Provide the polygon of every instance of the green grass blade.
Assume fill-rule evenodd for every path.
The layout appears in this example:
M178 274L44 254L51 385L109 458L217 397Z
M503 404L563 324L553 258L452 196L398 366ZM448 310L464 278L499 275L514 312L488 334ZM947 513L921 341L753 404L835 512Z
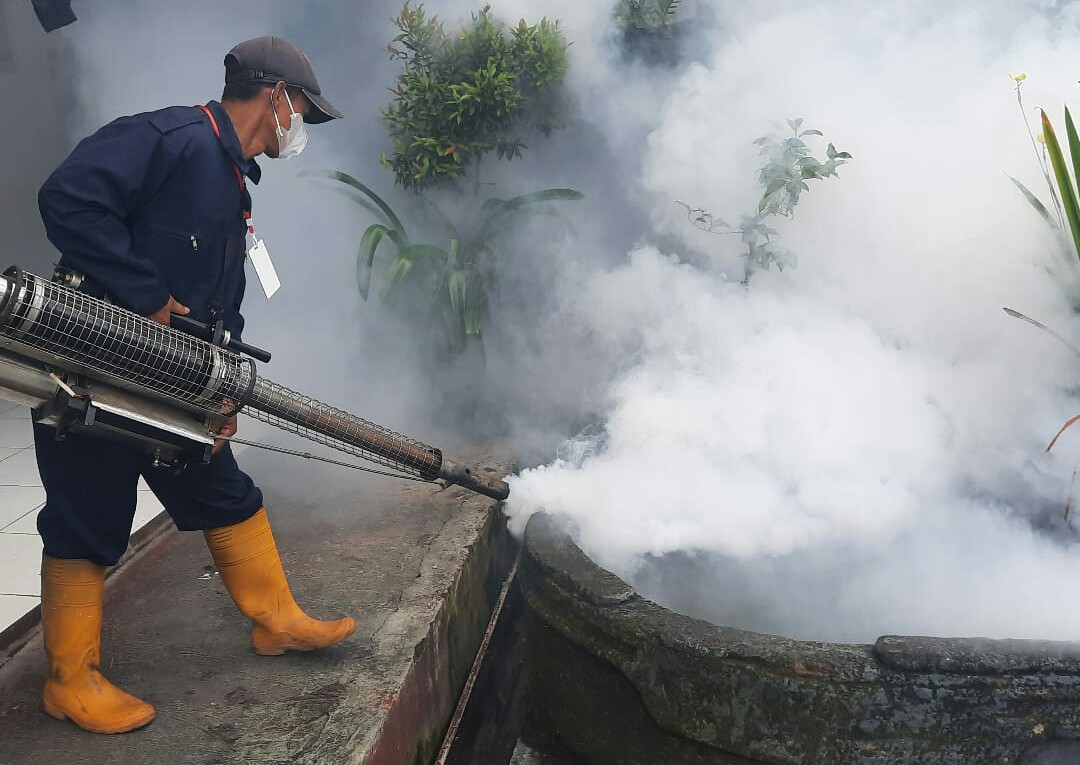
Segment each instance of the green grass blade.
M1048 153L1060 192L1062 204L1064 208L1078 256L1080 258L1080 208L1078 204L1074 186L1069 174L1061 148L1051 123L1046 113L1042 110L1043 131Z
M1059 226L1043 203L1021 182L1012 176L1006 175L1023 195L1029 203L1051 228L1057 230Z
M406 230L402 223L387 203L371 189L352 176L341 171L322 169L312 169L300 172L299 177L318 177L337 181L352 187L366 196L374 203L385 217L391 227L405 234Z
M358 250L357 259L357 282L359 290L363 299L367 300L369 294L371 275L374 261L379 245L390 232L386 226L376 223L368 227L363 234Z

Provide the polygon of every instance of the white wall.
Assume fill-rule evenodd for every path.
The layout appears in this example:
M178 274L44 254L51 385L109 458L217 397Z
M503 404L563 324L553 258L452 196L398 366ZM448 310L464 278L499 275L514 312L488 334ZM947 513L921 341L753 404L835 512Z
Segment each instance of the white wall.
M68 39L78 31L78 24L47 34L40 25L28 1L0 3L0 101L3 111L0 115L0 240L0 267L16 264L38 272L50 272L56 254L45 237L36 202L37 191L43 181L71 148L68 136L70 106L73 102L70 86L71 55Z

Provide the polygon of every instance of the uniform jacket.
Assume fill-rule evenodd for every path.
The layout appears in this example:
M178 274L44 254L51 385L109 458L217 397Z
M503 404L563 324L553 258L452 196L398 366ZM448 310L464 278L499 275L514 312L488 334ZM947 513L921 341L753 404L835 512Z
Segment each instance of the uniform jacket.
M225 326L236 338L241 335L244 321L240 311L244 291L245 227L242 210L250 210L251 198L236 176L233 164L252 182L257 184L262 172L255 161L245 159L231 122L220 102L208 103L222 134L219 142L206 115L198 107L174 107L117 119L82 141L41 187L38 202L48 237L61 254L60 264L86 276L114 302L144 316L163 308L170 295L190 309L192 319L209 320L212 305L219 305Z

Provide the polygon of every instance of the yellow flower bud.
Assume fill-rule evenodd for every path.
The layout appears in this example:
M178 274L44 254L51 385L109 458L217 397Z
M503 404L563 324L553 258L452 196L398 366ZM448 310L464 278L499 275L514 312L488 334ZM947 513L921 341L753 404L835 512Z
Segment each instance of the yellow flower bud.
M1024 82L1027 78L1027 74L1022 72L1014 76L1010 73L1009 77L1018 84Z

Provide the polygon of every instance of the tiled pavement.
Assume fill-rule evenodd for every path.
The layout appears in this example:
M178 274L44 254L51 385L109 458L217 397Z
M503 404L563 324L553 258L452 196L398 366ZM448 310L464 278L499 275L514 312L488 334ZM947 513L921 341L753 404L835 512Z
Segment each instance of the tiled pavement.
M35 461L29 408L0 401L0 632L38 605L40 591L39 574L42 545L36 531L36 517L45 500ZM163 511L163 507L141 479L133 531L137 530Z

